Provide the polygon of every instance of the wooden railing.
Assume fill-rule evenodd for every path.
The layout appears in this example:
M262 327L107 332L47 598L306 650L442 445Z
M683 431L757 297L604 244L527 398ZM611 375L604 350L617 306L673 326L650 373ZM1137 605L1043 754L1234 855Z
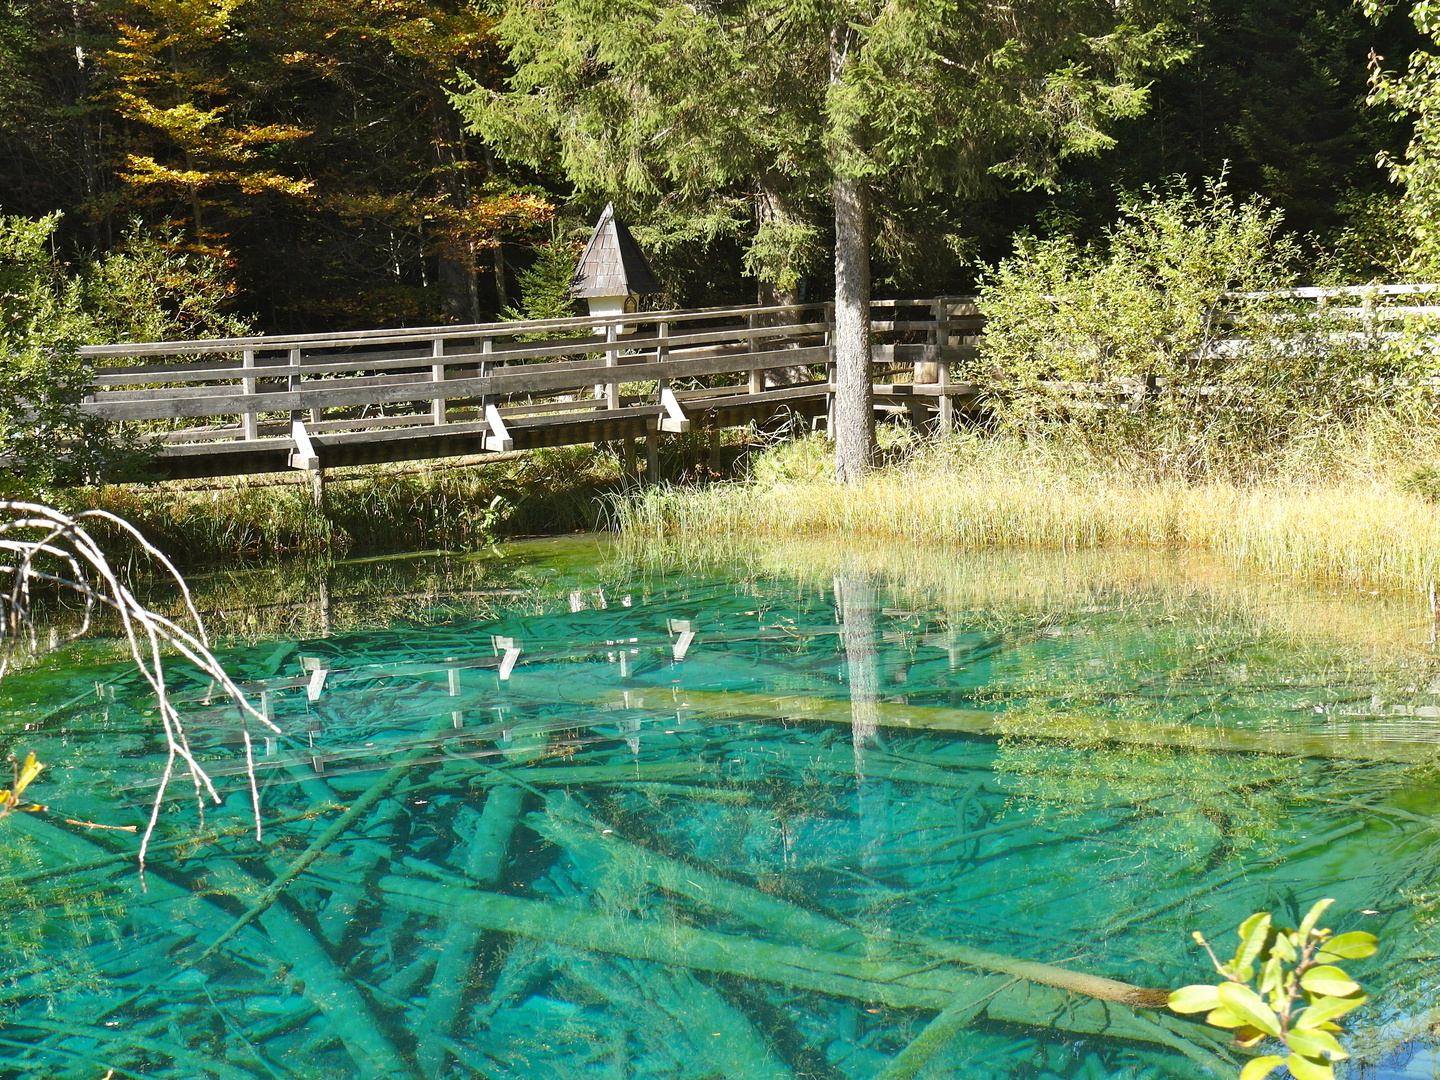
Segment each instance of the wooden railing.
M827 413L832 386L831 304L654 312L536 321L192 341L86 346L81 353L93 366L93 390L82 407L96 416L152 432L162 441L162 472L172 476L216 475L470 453L579 442L645 437L652 466L659 433L720 428L790 412L815 418ZM953 399L969 392L950 383L949 370L981 329L973 297L876 302L877 370L907 380L880 384L876 391L888 407L935 411L949 424Z

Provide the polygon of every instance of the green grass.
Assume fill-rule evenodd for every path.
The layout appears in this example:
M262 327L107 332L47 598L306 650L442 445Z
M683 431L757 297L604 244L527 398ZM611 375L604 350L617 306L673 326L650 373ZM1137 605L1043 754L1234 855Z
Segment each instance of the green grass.
M627 471L620 449L611 443L535 450L489 463L406 463L330 470L327 474L324 511L315 508L308 479L300 474L120 485L66 491L57 500L65 510L105 509L129 521L164 552L186 565L295 556L362 555L426 549L473 550L500 538L606 529L616 502L639 489L639 477ZM661 473L687 485L732 466L746 432L730 432L718 462L711 462L705 432L666 438L662 446ZM645 468L642 443L636 468Z
M1402 481L1426 463L1440 461L1440 433L1381 418L1371 424L1288 442L1285 451L1255 463L1249 474L1196 482L1168 477L1153 459L1061 437L995 436L972 432L941 440L921 440L892 428L881 441L887 463L859 486L839 486L830 479L830 446L820 437L780 445L754 459L748 480L699 488L656 487L619 500L617 525L633 537L829 536L935 542L974 548L1069 549L1111 546L1190 547L1212 551L1232 564L1291 580L1334 582L1369 588L1422 589L1440 578L1440 508L1422 491L1402 489Z
M98 507L131 521L163 551L190 565L233 558L270 559L287 555L364 554L424 548L469 550L500 536L565 532L602 527L610 500L633 484L615 451L584 446L538 451L497 463L467 466L399 466L338 469L327 474L324 513L317 511L305 477L228 478L147 485L117 485L66 492L67 508Z

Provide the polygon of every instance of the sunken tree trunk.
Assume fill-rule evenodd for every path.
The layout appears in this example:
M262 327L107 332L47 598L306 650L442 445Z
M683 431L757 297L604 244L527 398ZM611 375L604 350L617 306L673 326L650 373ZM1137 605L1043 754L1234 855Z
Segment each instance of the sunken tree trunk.
M870 321L869 212L863 181L838 175L832 184L835 210L835 302L833 340L836 375L834 429L837 479L843 483L858 483L872 464L875 444L871 370Z

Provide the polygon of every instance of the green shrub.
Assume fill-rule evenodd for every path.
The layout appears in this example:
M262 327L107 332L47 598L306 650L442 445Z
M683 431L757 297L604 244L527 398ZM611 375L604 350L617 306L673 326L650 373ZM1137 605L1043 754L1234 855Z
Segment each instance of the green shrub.
M1061 428L1080 440L1149 458L1156 474L1195 478L1252 473L1262 460L1283 452L1289 440L1353 422L1378 409L1427 407L1408 385L1432 365L1416 331L1396 343L1372 334L1353 314L1318 312L1313 301L1253 295L1292 286L1300 256L1298 245L1282 231L1280 215L1258 198L1238 203L1219 180L1198 193L1177 186L1132 202L1100 243L1083 247L1067 236L1022 239L1015 255L995 269L984 283L981 306L988 319L979 362L969 376L984 386L998 423L1012 429Z

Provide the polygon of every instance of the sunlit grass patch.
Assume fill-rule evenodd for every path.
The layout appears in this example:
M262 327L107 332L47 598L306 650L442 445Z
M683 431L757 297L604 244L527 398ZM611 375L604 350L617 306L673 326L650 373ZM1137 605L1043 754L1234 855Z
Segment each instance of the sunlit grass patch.
M656 488L621 501L617 516L620 528L635 535L832 535L948 543L964 546L1062 549L1117 545L1190 546L1211 550L1242 566L1296 580L1322 580L1368 587L1415 588L1440 579L1440 507L1397 483L1421 462L1440 458L1436 434L1379 430L1335 434L1309 446L1291 443L1282 458L1257 464L1252 473L1191 482L1167 477L1155 462L1052 440L965 434L943 441L915 441L904 454L903 436L890 436L892 462L857 486L839 486L829 478L828 446L820 437L782 445L755 459L749 481L701 488Z

